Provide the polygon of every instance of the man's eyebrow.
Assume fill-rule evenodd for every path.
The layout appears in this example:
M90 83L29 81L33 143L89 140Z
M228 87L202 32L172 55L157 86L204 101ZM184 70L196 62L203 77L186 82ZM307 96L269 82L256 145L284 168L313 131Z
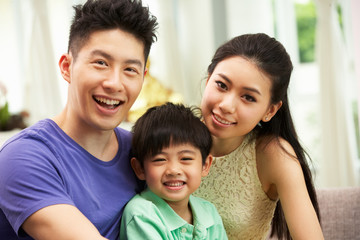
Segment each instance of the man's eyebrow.
M109 60L114 60L114 57L110 54L104 51L97 49L95 50L93 50L90 54L91 56L95 56L98 55L103 57ZM139 66L140 68L143 67L143 64L141 60L137 59L133 58L135 59L129 59L124 62L127 64L134 64Z
M113 56L109 54L104 51L96 49L97 50L93 50L90 54L91 56L95 56L98 55L110 60L114 60L114 57Z
M129 59L124 62L127 64L133 64L138 65L141 69L143 66L143 65L142 61L141 61L137 59Z
M255 93L261 96L262 95L258 89L250 87L244 87L244 89ZM231 84L232 82L225 74L219 73L218 75L224 79L225 81Z

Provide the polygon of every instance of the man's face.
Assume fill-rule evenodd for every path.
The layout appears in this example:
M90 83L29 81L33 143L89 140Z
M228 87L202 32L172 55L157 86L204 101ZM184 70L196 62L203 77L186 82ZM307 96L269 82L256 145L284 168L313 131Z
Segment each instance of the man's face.
M143 83L145 63L144 58L144 44L138 39L131 34L118 29L110 30L98 31L91 34L89 40L80 50L75 60L71 54L62 58L68 58L69 65L68 76L63 76L69 83L68 101L67 106L68 110L68 119L76 124L81 125L86 128L101 130L111 130L120 124L123 120L140 92ZM62 60L60 60L60 65L62 64Z

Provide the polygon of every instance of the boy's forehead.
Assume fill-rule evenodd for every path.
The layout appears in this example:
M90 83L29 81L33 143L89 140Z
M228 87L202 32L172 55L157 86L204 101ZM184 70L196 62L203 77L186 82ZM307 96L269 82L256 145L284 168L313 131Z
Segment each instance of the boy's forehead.
M180 151L188 150L189 151L196 152L200 152L200 149L192 143L191 142L175 141L171 140L169 145L167 146L163 146L163 150L166 149L178 149Z

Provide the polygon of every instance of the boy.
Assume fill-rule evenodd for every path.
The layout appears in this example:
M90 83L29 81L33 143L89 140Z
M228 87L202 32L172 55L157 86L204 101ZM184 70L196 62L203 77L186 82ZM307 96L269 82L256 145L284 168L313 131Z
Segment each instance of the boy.
M131 164L138 178L146 181L147 189L133 198L125 208L121 223L120 239L219 239L223 240L227 238L222 221L215 207L209 202L191 195L199 186L202 178L208 174L212 161L212 156L209 154L212 142L211 136L206 126L193 113L192 108L187 108L182 105L175 105L170 102L161 106L150 108L135 124L133 128L133 137L132 144L133 156Z
M0 150L0 239L18 239L16 235L23 236L31 236L26 239L105 239L117 239L119 235L119 225L124 205L142 188L128 162L130 155L130 133L117 127L124 118L137 97L142 86L147 58L152 44L156 37L154 33L157 25L156 18L149 13L148 8L142 6L141 0L89 0L82 6L74 6L75 14L70 31L68 53L61 56L59 65L62 76L68 83L68 99L64 110L56 117L40 121L7 141Z

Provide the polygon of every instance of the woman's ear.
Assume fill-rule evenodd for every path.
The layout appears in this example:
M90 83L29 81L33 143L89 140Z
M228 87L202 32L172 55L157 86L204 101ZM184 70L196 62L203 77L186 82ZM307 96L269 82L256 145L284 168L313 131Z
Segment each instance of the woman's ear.
M203 177L207 176L210 170L210 168L212 164L213 158L211 154L210 153L207 157L205 162L202 167L202 172L201 176Z
M70 68L72 61L72 56L69 54L63 54L60 58L59 63L58 63L62 77L69 83L71 82L70 73Z
M262 120L263 122L267 122L271 120L274 115L275 117L275 115L279 109L280 109L282 105L282 101L279 101L279 102L275 104L271 104L271 105L268 110L267 113L263 116Z
M138 159L134 158L131 158L131 165L137 177L141 180L145 180L145 173L143 168L140 163Z

